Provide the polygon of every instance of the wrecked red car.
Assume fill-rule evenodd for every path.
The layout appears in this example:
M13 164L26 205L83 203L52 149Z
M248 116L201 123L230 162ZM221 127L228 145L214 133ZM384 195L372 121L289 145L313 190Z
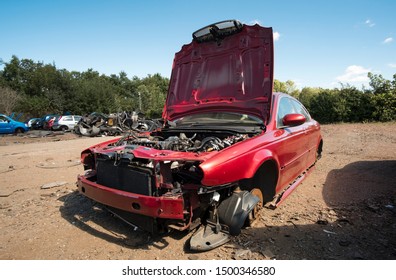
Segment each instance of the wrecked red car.
M319 126L300 102L288 95L281 93L273 93L273 35L272 28L245 25L234 19L210 25L194 32L192 42L186 45L175 55L168 93L163 112L163 126L151 132L143 133L131 132L123 137L94 146L82 152L81 159L86 172L78 177L78 190L84 195L106 206L112 212L125 221L151 233L165 232L171 229L183 231L196 229L190 241L191 249L203 251L212 249L227 242L231 235L238 235L243 227L252 223L263 206L275 207L281 203L309 172L321 154L323 144Z

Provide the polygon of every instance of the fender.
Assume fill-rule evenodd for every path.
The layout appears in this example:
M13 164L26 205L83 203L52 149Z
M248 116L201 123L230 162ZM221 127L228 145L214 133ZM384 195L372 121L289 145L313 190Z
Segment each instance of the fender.
M267 149L255 150L241 156L235 157L224 161L220 160L210 159L200 165L204 175L201 183L205 186L216 186L238 181L244 178L252 178L263 163L269 160L275 161L279 169L279 162L277 156L273 154L271 150Z
M267 149L263 150L261 150L256 153L255 156L257 164L255 166L254 171L249 178L253 177L256 173L262 164L263 164L267 161L271 160L275 162L277 167L278 172L278 176L279 174L280 166L278 158L278 156L271 151Z

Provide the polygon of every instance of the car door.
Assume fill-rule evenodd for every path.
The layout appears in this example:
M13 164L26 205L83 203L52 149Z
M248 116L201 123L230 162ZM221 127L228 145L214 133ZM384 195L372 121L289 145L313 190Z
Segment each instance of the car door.
M0 133L10 133L14 132L12 130L12 126L10 120L4 116L0 116Z
M67 116L63 116L62 119L62 123L67 126L68 126L69 129L72 129L74 125L74 123L73 116L69 116L71 115Z
M308 144L306 141L306 123L296 126L284 126L282 119L288 114L294 114L299 113L293 104L292 99L286 96L282 96L279 101L278 106L278 110L276 115L277 129L277 133L280 137L277 147L277 154L280 166L280 179L278 186L283 188L293 180L306 169Z
M316 159L316 154L318 142L320 126L319 125L315 120L313 120L308 112L305 108L299 101L292 99L291 101L293 105L297 112L298 113L304 115L306 118L305 129L305 133L306 135L305 140L307 144L306 159L307 163L306 164L307 167L311 166L315 161Z

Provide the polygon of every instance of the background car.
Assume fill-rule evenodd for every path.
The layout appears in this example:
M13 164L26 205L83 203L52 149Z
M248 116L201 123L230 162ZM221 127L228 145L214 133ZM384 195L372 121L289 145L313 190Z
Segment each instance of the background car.
M49 124L51 120L51 119L55 119L55 118L60 115L52 114L49 114L45 115L39 120L32 125L32 128L37 129L43 129L48 130L49 128Z
M39 121L40 121L40 118L32 118L30 119L25 122L26 124L29 128L33 128L35 124Z
M54 130L61 130L63 131L72 130L81 119L82 117L78 115L67 115L63 116L60 116L56 117L51 125L51 129Z
M23 133L27 131L28 131L28 126L24 123L17 121L14 120L6 115L0 114L0 133L5 134L9 134L16 133L14 134Z
M50 117L46 123L45 129L49 130L53 130L52 129L55 119L59 117L60 116L55 115L55 116Z

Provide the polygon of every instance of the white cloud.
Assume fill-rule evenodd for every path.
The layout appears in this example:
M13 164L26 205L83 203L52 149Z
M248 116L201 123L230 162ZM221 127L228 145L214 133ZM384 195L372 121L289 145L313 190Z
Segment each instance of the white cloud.
M387 44L392 42L393 40L393 38L391 37L386 38L383 42L383 44Z
M337 81L344 83L366 82L369 80L367 76L368 72L371 72L371 69L365 68L362 66L354 65L352 65L347 67L343 75L336 77Z
M389 63L388 66L392 68L396 68L396 63Z
M273 36L274 41L278 41L280 37L281 36L279 32L275 32L274 31Z
M370 27L376 26L375 25L375 24L372 20L368 19L365 21L365 23L366 25Z

